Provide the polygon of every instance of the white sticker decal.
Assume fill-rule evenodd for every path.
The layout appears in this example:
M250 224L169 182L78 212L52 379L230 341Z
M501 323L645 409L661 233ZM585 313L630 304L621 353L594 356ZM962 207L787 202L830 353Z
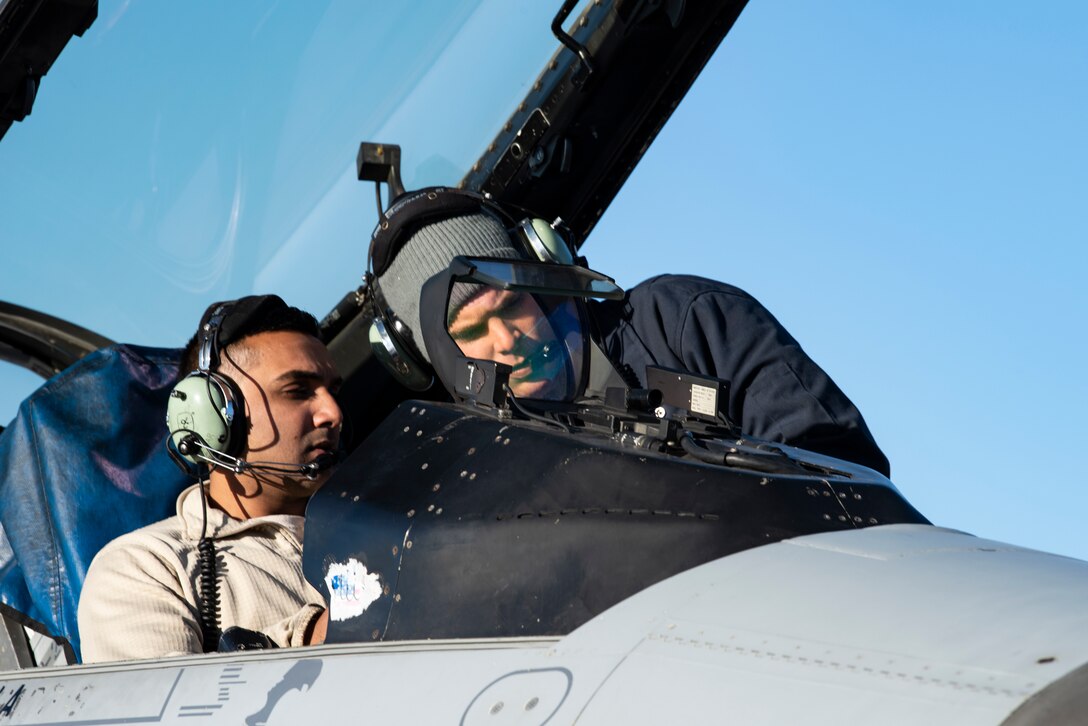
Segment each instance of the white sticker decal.
M717 415L717 389L711 387L694 384L691 387L691 405L690 410L695 413L711 416Z
M382 588L378 573L370 573L364 564L351 557L346 563L332 562L326 571L325 582L330 593L330 618L336 622L359 616L376 600L382 595Z

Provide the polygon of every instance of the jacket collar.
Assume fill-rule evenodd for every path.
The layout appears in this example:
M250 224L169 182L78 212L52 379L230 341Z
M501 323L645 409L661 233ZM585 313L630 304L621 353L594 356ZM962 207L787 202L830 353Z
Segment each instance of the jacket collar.
M234 519L218 508L211 506L209 501L207 512L207 535L209 539L217 540L233 536L256 527L269 526L285 529L302 543L305 517L299 515L279 514L240 520ZM177 514L181 522L185 536L193 541L200 540L203 522L201 498L199 486L207 487L207 481L189 486L177 498Z

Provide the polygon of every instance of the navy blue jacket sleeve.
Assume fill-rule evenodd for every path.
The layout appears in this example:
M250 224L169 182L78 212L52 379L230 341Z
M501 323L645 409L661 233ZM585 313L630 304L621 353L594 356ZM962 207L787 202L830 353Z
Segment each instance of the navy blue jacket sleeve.
M858 463L889 476L889 463L872 436L858 409L763 305L739 288L699 277L683 275L661 275L631 288L624 300L594 303L591 309L597 331L608 355L644 383L646 365L658 365L717 377L730 382L728 415L746 435L796 446Z

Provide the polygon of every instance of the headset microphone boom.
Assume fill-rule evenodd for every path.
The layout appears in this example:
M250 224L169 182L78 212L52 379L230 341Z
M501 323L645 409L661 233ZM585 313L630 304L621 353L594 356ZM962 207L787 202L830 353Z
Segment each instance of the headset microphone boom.
M285 475L300 475L309 480L315 480L319 474L332 468L342 459L342 453L338 450L322 453L310 462L298 464L284 462L250 461L213 448L204 443L196 433L188 433L181 438L177 445L178 453L191 460L196 460L240 474L251 471Z

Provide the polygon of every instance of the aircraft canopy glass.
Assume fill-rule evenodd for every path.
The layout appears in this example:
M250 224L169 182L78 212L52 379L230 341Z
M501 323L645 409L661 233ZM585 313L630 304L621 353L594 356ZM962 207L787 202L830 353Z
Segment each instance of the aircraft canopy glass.
M107 3L83 38L73 38L44 79L31 117L13 126L0 144L0 199L4 199L4 265L0 266L0 298L71 321L120 342L181 346L209 301L271 291L321 317L360 282L376 214L373 185L356 179L355 158L361 140L400 144L405 187L457 183L486 148L560 45L549 29L559 3L511 3L504 0L428 0L412 3L361 3L338 0L276 4L243 0L231 3ZM0 413L7 421L27 389Z

